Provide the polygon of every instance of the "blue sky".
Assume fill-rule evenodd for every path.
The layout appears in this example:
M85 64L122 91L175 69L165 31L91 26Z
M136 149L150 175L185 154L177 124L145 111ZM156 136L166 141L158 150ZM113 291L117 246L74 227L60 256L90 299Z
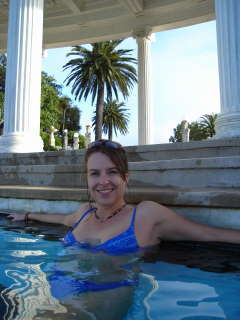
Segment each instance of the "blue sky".
M160 32L155 34L155 40L151 45L151 61L152 69L151 73L152 85L152 117L151 124L152 138L152 143L167 143L169 138L173 133L173 129L177 124L183 120L192 121L198 120L201 116L207 113L220 112L218 69L216 35L216 25L214 21L183 28ZM71 88L64 86L64 80L68 73L62 71L62 67L68 60L66 53L70 51L70 48L48 49L47 57L43 59L43 70L54 77L59 84L63 85L63 93L73 98L71 94ZM113 138L125 145L137 145L137 87L136 85L126 103L130 113L129 133L125 136L119 135ZM81 115L82 134L84 134L86 125L91 123L91 119L94 108L91 104L91 98L86 101L74 101L74 104L78 106L82 112ZM123 42L123 47L133 49L133 56L137 58L137 49L136 40L129 38Z

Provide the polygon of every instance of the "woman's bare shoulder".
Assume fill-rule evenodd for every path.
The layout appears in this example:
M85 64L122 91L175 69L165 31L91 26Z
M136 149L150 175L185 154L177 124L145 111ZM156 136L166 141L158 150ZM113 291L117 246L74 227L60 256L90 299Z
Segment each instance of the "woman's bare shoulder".
M149 216L150 215L158 215L170 209L156 202L152 201L141 201L136 207L138 211L142 211L140 212L145 215L145 214Z
M136 207L137 214L136 219L136 233L138 241L141 247L145 247L153 245L159 242L158 235L156 229L164 220L164 216L166 215L165 211L167 208L163 206L156 202L150 201L141 201Z
M153 201L143 201L138 204L136 208L139 213L140 219L144 220L151 224L158 224L170 219L175 218L176 214L175 212L174 212L170 209L166 207L165 206Z

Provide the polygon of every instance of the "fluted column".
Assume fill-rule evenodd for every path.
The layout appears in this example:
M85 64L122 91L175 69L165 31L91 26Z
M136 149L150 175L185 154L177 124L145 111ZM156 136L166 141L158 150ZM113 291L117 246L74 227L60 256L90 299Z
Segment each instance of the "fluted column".
M41 82L41 67L42 45L43 19L43 0L10 0L9 7L8 35L7 62L6 83L4 113L4 134L0 139L0 152L35 152L43 150L43 144L40 135L40 104Z
M150 49L151 39L150 35L138 33L136 37L138 48L138 144L140 145L151 144L151 134L150 130L151 126L150 122L151 118L151 83L150 85L151 77Z
M219 66L220 95L221 99L221 112L218 118L216 126L216 134L215 138L222 139L240 137L240 40L240 0L215 0L216 21L217 33L218 54Z

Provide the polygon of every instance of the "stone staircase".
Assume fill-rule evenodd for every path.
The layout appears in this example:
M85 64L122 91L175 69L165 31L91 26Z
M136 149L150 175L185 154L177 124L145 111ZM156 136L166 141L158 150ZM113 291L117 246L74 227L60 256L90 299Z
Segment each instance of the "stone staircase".
M233 156L240 156L240 139L231 139L229 140L221 140L205 141L182 143L173 143L138 146L130 146L126 148L130 162L149 161L198 158L209 158ZM83 162L85 151L83 150L77 150L73 151L44 152L38 153L0 153L0 166L5 165L9 166L14 165L34 165L67 164L78 164Z
M132 203L137 203L142 200L152 200L169 206L195 220L199 221L212 220L211 224L235 225L240 213L240 139L226 140L154 145L126 147L129 156L130 181L127 194L127 200ZM84 202L88 200L84 161L84 150L77 151L55 152L24 154L0 154L0 195L1 199L0 210L21 210L48 212L72 212L79 206L79 202Z

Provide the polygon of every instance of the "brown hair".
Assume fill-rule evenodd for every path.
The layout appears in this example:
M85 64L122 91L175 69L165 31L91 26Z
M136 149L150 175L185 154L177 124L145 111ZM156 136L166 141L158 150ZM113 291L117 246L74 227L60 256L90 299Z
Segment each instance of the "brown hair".
M108 140L101 139L91 143L87 149L85 156L85 164L87 169L87 163L90 156L94 153L100 152L101 153L105 154L114 164L118 170L123 180L126 181L126 176L128 172L128 162L126 152L124 148L119 143Z

